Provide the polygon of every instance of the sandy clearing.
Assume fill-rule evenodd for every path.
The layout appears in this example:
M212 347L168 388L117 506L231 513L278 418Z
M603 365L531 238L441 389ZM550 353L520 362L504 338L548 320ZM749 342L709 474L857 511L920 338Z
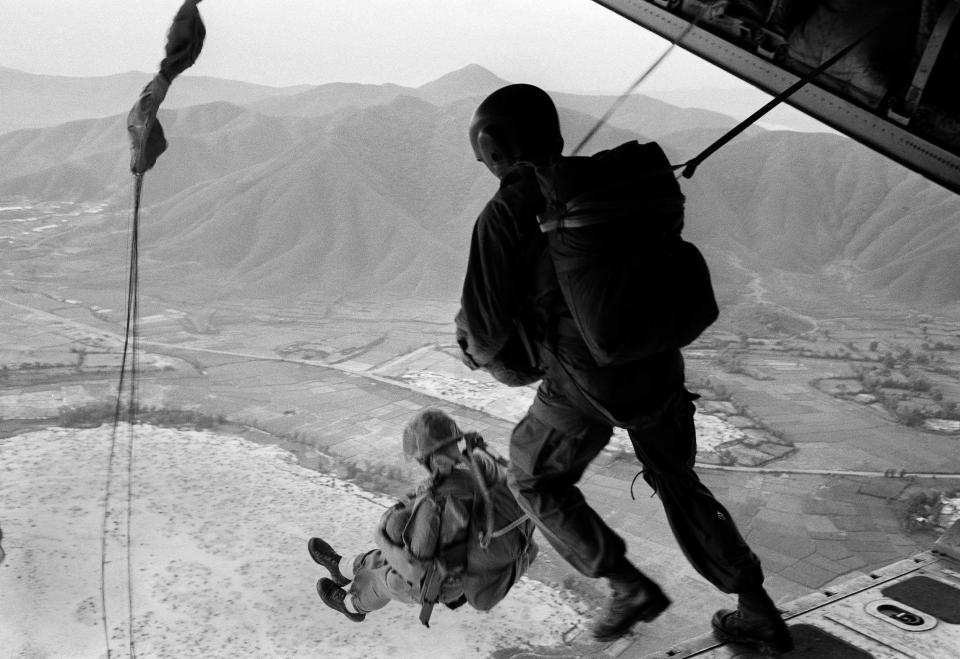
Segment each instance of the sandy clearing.
M322 606L313 585L324 572L310 560L304 548L310 535L322 535L347 557L370 546L370 532L389 500L338 479L304 469L284 450L214 433L140 427L135 432L132 533L133 619L136 655L143 657L484 657L496 649L518 645L559 643L561 634L581 620L576 612L555 590L524 578L498 608L486 615L466 607L455 612L437 608L430 630L418 625L416 608L394 603L357 625ZM50 429L0 440L0 508L7 559L0 567L0 647L16 657L99 657L106 656L100 606L100 547L102 512L110 429L105 427L87 430ZM127 656L124 519L119 513L108 524L111 562L107 569L112 656ZM126 490L124 453L120 451L112 499L122 511Z

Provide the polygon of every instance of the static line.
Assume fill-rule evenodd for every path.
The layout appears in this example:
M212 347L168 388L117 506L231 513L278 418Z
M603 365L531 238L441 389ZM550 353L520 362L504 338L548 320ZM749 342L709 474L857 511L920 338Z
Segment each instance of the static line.
M604 126L619 107L662 63L674 49L698 23L703 13L702 8L694 20L688 23L685 28L653 63L614 101L610 107L571 152L571 156L577 155L589 140Z
M137 327L139 314L138 287L138 266L139 212L143 175L138 173L135 177L133 223L129 247L129 258L126 319L122 356L107 465L101 533L101 572L100 577L101 615L107 658L112 657L107 609L106 582L107 545L110 493L113 481L113 467L116 453L117 437L122 411L122 403L129 357L130 371L129 395L127 411L129 428L127 474L127 514L125 526L128 617L128 648L130 656L134 658L132 592L131 535L133 440L133 422L137 404L136 383L138 336Z
M134 440L136 416L139 408L139 397L137 377L139 370L139 283L139 215L143 176L141 173L135 177L135 189L134 212L130 255L129 302L132 307L131 322L127 329L132 339L131 367L128 406L128 450L127 473L127 511L125 537L126 549L127 594L128 610L128 643L130 659L136 658L133 623L134 614L133 603L133 586L131 536L133 501L133 465L135 444Z

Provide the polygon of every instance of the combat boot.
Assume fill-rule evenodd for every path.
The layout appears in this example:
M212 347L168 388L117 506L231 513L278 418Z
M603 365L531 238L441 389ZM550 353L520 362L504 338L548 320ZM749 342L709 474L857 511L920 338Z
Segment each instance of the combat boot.
M341 613L353 622L362 622L365 618L365 613L355 613L348 610L345 603L345 599L347 595L346 591L329 578L322 578L318 580L316 587L321 599L328 607Z
M320 538L314 537L308 541L308 550L311 557L315 562L327 569L336 585L340 587L346 586L351 580L342 575L339 568L339 564L342 557L334 551L330 545Z
M612 641L624 635L638 622L649 622L653 620L669 606L671 601L655 583L638 572L636 577L628 581L610 580L612 592L606 603L603 615L592 625L592 634L597 641Z
M757 646L764 650L772 650L778 653L785 653L791 651L794 646L791 634L787 626L778 614L764 617L753 616L740 610L727 610L723 609L716 612L711 622L716 637L723 641Z

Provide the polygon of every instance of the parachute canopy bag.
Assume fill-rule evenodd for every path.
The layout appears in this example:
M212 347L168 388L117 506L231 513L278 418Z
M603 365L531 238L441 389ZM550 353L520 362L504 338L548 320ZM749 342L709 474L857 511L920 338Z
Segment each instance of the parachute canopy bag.
M558 333L579 332L597 366L633 363L655 354L688 345L716 320L719 312L705 259L694 245L682 239L684 199L665 154L658 144L633 141L589 157L562 157L535 168L539 186L546 200L546 209L537 219L545 235L559 284L575 327L566 327L564 317L558 320Z

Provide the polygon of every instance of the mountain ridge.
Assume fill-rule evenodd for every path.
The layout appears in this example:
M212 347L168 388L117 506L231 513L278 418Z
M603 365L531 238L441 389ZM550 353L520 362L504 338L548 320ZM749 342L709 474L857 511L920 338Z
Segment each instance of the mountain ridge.
M154 77L152 73L132 71L102 76L87 76L81 77L35 74L0 66L0 87L4 93L0 109L0 134L23 129L55 126L68 121L106 117L127 112L138 96L140 91ZM239 81L185 74L177 79L177 85L172 85L164 104L166 108L176 108L223 100L243 105L270 96L279 96L302 92L305 86L272 87Z
M273 116L223 101L160 112L171 146L147 177L144 198L152 220L144 231L147 254L168 263L206 264L238 278L242 290L285 291L323 290L340 295L415 294L457 299L473 221L497 183L474 159L465 135L476 100L471 96L440 105L414 95L400 94L383 104L344 107L317 117ZM839 266L851 274L852 286L906 303L942 304L960 302L960 207L956 196L839 135L755 130L732 142L702 165L692 180L682 182L688 206L685 235L702 247L710 263L719 295L732 300L742 295L750 272L762 277L818 277L826 284ZM130 185L124 114L0 135L0 195L26 194L49 200L69 192L84 200L125 199ZM724 117L686 111L656 102L639 102L629 111L652 135L606 125L589 145L588 153L632 139L659 139L674 162L681 162L725 130ZM601 100L558 94L557 101L569 150L594 124ZM453 96L471 91L454 75Z
M390 83L378 84L338 82L280 87L185 74L172 85L163 105L168 110L220 101L247 107L263 114L282 116L320 116L353 107L365 108L384 104L404 95L420 98L434 104L444 105L464 99L481 97L508 83L480 65L470 64L417 87L407 87ZM24 129L49 127L75 120L106 117L127 112L152 74L136 71L93 77L45 76L0 67L0 88L5 90L4 103L0 105L0 135ZM670 107L687 117L697 116L704 126L732 126L735 122L731 117L707 110L681 109L649 97L634 95L629 98L612 119L613 124L657 136L672 132L684 123L663 110ZM617 97L582 94L556 93L572 109L599 116Z

